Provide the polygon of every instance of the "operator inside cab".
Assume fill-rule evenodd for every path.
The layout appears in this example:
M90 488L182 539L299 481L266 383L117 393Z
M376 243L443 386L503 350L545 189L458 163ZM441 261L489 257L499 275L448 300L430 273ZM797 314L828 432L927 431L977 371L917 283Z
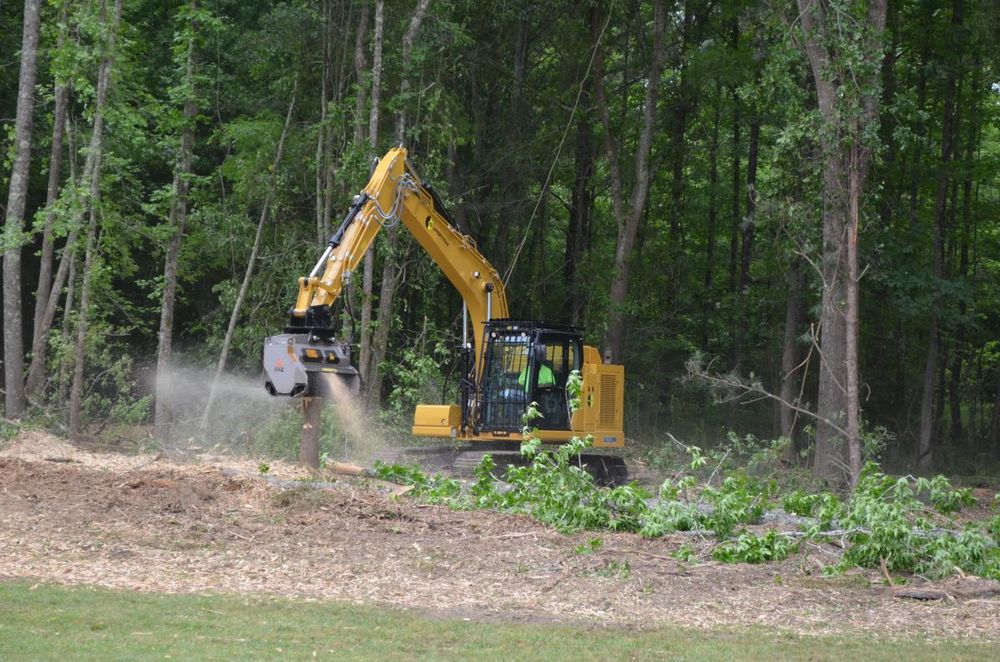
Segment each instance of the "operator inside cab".
M557 385L554 373L547 363L548 362L544 362L539 365L538 380L538 386L543 387L549 387ZM529 392L531 388L529 370L529 365L526 364L522 369L517 380L519 385Z

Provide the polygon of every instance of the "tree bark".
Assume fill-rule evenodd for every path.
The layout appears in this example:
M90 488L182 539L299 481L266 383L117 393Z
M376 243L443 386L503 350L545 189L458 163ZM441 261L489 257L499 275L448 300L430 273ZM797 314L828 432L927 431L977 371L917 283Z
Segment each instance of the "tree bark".
M564 280L571 292L567 299L568 317L575 326L579 324L582 310L583 292L579 274L580 264L587 246L587 232L593 212L594 198L592 180L594 169L595 151L593 145L593 132L589 119L582 116L577 123L577 135L575 157L575 175L570 204L564 263ZM589 103L590 95L589 84L585 82L580 102L585 108Z
M276 182L287 136L289 131L295 107L299 80L296 80L282 131L277 144L273 163L270 169L271 173L261 211L245 274L233 308L209 392L201 423L201 429L207 429L217 390L218 383L224 371L236 326L247 291L252 277L259 251L263 229L269 216L275 190Z
M950 174L949 166L953 153L955 113L956 76L955 67L951 65L948 69L943 113L940 165L938 170L935 203L932 245L932 266L934 278L941 282L944 278L944 235L947 222L947 203ZM940 333L940 311L943 301L941 295L935 295L932 300L928 330L928 340L921 403L921 415L918 442L918 470L925 472L930 471L933 465L934 409L933 405L935 376L938 368ZM952 26L956 31L962 24L962 0L956 0L953 4Z
M354 144L360 146L364 138L364 124L363 119L366 98L365 81L365 73L368 67L365 49L368 29L369 15L369 7L366 2L361 8L358 26L355 38L354 64L357 83L355 102L355 118L353 138Z
M42 380L37 378L32 382L32 373L43 374L46 362L48 329L43 327L43 322L52 284L52 269L54 258L53 222L60 189L64 138L70 90L69 82L57 78L54 91L54 113L46 199L46 209L42 232L42 241L39 274L34 313L31 358L33 367L29 369L26 391L28 399L37 399L41 394ZM64 46L66 34L66 10L64 6L59 14L61 26L57 39L57 49ZM37 360L43 370L32 370Z
M378 323L372 335L370 360L365 378L366 388L366 399L370 409L377 409L381 401L382 372L379 368L384 360L388 349L388 342L393 320L393 306L395 294L400 284L401 272L395 252L398 242L397 228L393 227L385 231L388 236L385 243L387 249L383 268L378 310ZM405 106L410 84L409 70L411 65L413 47L430 0L419 0L402 41L402 79L400 85L400 97L403 101L395 117L395 137L398 144L404 144L406 133L406 115Z
M703 278L704 294L704 300L702 304L702 314L700 336L700 347L702 352L709 352L709 331L710 321L714 307L712 294L715 266L715 254L718 208L718 154L721 119L722 95L721 84L717 78L715 106L711 133L709 157L709 189L708 193L709 203L707 216L705 269Z
M830 27L832 8L809 0L798 0L798 18L801 22L804 49L813 74L819 110L825 125L820 141L824 156L823 189L823 217L821 346L814 474L829 481L840 481L842 468L847 468L849 482L853 485L860 469L860 408L858 400L857 330L858 314L858 261L857 244L863 183L870 167L871 149L863 142L868 127L878 119L877 81L853 69L836 40L850 38ZM880 71L887 0L869 0L863 20L859 21L861 56L870 61L875 72ZM845 112L844 103L856 105L851 112ZM844 430L847 438L843 439L838 427Z
M743 296L747 293L750 283L750 270L753 257L753 249L756 224L757 192L756 187L760 126L760 113L754 112L751 121L748 152L746 192L746 215L743 220L739 287Z
M103 58L99 67L94 125L90 146L91 152L88 156L89 172L87 210L89 217L86 246L81 281L80 309L77 322L73 377L70 393L69 413L71 438L79 440L82 430L82 406L86 352L86 339L89 325L92 276L97 258L98 224L103 133L103 109L106 102L115 56L115 46L122 13L122 0L116 0L112 22L108 28ZM101 13L103 18L105 8L102 4Z
M782 459L792 464L797 458L795 441L797 420L798 392L801 381L799 370L800 362L800 355L798 339L804 316L805 308L804 292L805 288L805 280L800 259L796 256L788 267L788 295L786 301L786 308L781 369L779 415L781 436L789 440Z
M324 247L330 235L324 229L324 219L327 171L326 160L330 158L324 149L327 143L328 126L327 128L328 85L329 73L331 65L327 23L329 19L328 10L328 0L324 0L322 8L323 17L322 42L322 69L320 91L320 112L314 160L315 170L314 184L315 188L315 198L316 240L319 247Z
M33 351L33 357L27 379L27 389L29 394L41 394L44 390L49 336L54 322L63 287L67 284L67 301L63 311L67 314L72 307L72 292L75 285L76 253L83 212L75 212L70 223L70 228L48 296L44 304L41 326L36 330L35 339L38 349ZM88 150L82 179L77 179L76 164L76 149L74 143L74 133L72 126L68 135L69 143L69 194L76 200L76 192L81 181L88 182L94 163L95 152L92 148ZM103 127L103 109L94 113L95 127L99 120ZM60 393L57 401L63 404L66 400L65 393ZM58 382L63 386L63 379ZM92 131L91 140L95 137Z
M298 461L299 465L315 469L320 468L320 439L322 428L322 413L325 401L322 397L306 397L302 399L301 407L304 419L301 432Z
M417 34L429 4L429 0L417 0L417 5L411 17L407 31L403 37L401 54L402 66L402 77L400 85L400 97L402 101L396 113L396 119L395 136L397 144L404 144L406 136L406 107L408 103L407 97L410 86L410 74L409 70L412 60L412 53Z
M168 399L171 392L170 362L172 351L172 338L177 285L178 262L187 222L187 210L193 157L195 124L198 108L195 81L196 58L195 51L195 33L197 26L191 22L186 60L184 85L188 95L183 106L183 125L174 176L169 219L172 232L165 257L164 274L164 287L161 300L161 316L158 336L157 367L154 420L155 434L158 439L166 439L170 432L171 414ZM192 11L196 6L196 1L192 0Z
M649 161L655 124L657 100L664 55L664 30L665 12L663 0L655 0L654 5L653 30L653 49L643 109L643 124L636 150L634 183L627 209L623 196L621 175L618 163L618 152L612 136L608 104L604 88L604 70L603 55L599 41L600 27L596 14L592 12L592 32L594 48L598 50L594 60L595 91L600 118L604 129L604 144L609 164L612 189L612 201L618 230L609 300L608 325L604 340L605 356L611 362L620 363L623 358L625 315L624 309L628 292L629 260L648 194L650 179Z
M25 0L17 104L14 133L15 151L9 186L3 237L4 353L5 414L8 419L18 419L24 414L26 403L25 388L21 285L21 248L24 242L22 236L30 171L34 104L34 90L36 74L41 0Z
M972 231L971 213L973 176L970 167L975 157L981 111L978 103L974 103L971 109L965 156L966 165L962 183L962 217L960 237L958 277L964 282L968 281L970 262L970 238ZM950 435L953 442L959 442L963 439L962 392L962 379L965 363L969 357L969 349L966 345L967 324L966 319L968 308L965 297L960 297L958 304L959 321L955 339L956 349L951 371L950 393L951 427ZM971 88L974 92L979 89L981 77L980 72L981 65L978 61L973 64L973 79ZM974 426L974 416L970 415L970 428Z
M364 259L359 357L358 368L363 384L363 388L367 389L367 380L371 363L371 331L375 258L373 245L367 251ZM372 83L371 105L369 117L369 139L370 156L374 159L378 144L382 65L382 57L384 22L384 0L376 0L373 46Z

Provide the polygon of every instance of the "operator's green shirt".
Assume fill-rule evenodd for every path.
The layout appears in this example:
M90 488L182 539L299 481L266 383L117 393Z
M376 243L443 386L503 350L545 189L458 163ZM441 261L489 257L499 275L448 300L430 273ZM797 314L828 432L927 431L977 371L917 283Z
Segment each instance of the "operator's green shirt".
M550 367L544 364L539 365L538 382L538 386L552 386L556 385L555 377ZM528 366L525 366L522 370L518 377L518 384L523 387L527 388L528 384Z

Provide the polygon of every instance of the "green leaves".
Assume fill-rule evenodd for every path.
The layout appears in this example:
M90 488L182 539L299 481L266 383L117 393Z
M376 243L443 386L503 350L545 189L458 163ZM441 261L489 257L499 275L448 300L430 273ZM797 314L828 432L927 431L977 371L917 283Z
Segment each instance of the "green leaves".
M713 550L712 557L716 560L727 563L750 563L755 564L783 560L791 553L798 549L798 544L790 538L773 530L770 530L762 536L746 533L739 536L734 540L722 543Z

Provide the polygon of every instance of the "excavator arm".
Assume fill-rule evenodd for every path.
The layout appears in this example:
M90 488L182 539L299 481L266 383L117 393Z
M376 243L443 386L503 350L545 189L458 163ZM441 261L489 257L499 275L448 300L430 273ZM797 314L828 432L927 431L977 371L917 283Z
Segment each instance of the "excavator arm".
M265 344L265 371L268 390L275 394L296 395L308 392L307 372L336 372L356 380L357 374L349 364L346 347L333 341L333 306L344 290L374 239L383 228L402 223L462 296L469 319L475 352L474 369L480 370L487 320L509 316L504 286L497 272L476 247L472 239L460 232L450 221L442 203L432 188L422 182L408 162L406 149L399 147L390 150L377 164L367 185L354 200L344 221L331 238L319 260L308 276L299 279L299 290L285 335L268 338Z

